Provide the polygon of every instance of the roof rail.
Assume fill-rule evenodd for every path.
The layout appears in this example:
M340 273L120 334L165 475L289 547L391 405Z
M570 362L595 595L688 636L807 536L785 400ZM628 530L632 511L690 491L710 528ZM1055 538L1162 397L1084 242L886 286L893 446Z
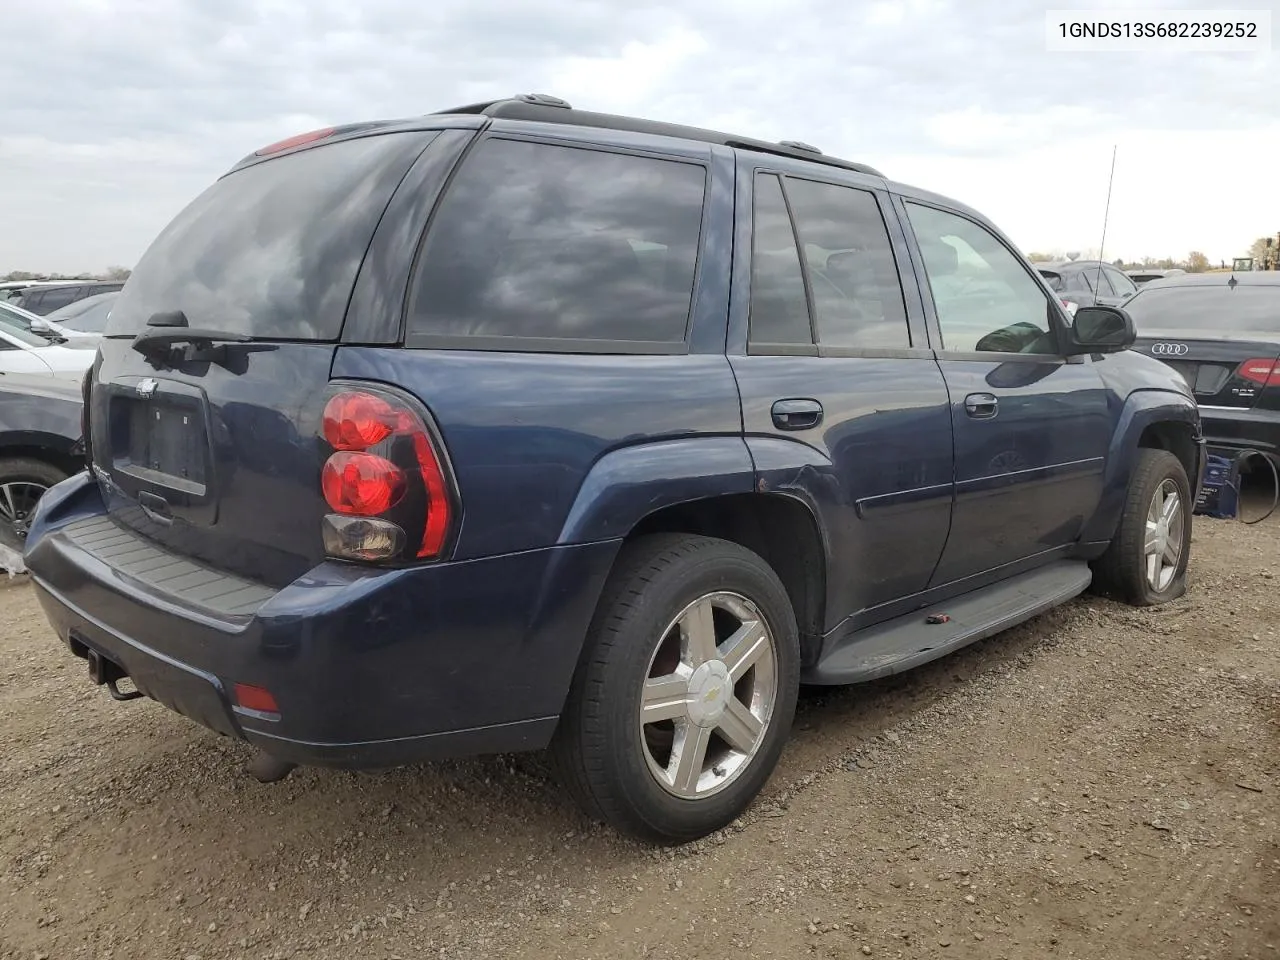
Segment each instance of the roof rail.
M497 118L566 124L681 138L809 161L883 178L883 173L871 166L826 155L816 147L800 141L787 140L775 143L684 125L574 109L566 100L546 94L524 94L511 97L437 111L436 114L471 114Z

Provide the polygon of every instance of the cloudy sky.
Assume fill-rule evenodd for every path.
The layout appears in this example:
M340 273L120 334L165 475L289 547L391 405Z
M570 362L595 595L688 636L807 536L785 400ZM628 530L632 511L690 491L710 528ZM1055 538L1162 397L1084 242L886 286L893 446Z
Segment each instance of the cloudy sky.
M832 153L873 163L893 178L947 193L984 211L1028 251L1098 247L1113 143L1119 153L1106 247L1108 257L1183 256L1194 247L1215 261L1243 253L1253 238L1280 230L1280 54L1048 53L1045 49L1046 7L1103 8L1109 4L1002 0L527 0L0 0L5 43L0 70L0 275L12 269L78 271L132 264L173 214L233 162L264 143L333 122L411 115L517 92L548 92L588 109L633 113L773 139L802 139ZM1124 8L1206 7L1214 4L1130 1ZM1280 0L1248 0L1238 5L1269 10L1280 25Z

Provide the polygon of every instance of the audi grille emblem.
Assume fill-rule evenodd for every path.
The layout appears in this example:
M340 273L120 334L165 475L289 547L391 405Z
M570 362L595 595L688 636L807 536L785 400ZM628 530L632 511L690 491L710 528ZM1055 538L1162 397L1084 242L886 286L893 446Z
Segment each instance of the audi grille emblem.
M1181 343L1175 343L1162 342L1154 344L1151 348L1151 354L1161 356L1181 356L1186 354L1189 350L1188 345Z
M153 378L145 378L137 383L136 387L136 391L139 396L143 398L148 398L155 392L158 386L158 381Z

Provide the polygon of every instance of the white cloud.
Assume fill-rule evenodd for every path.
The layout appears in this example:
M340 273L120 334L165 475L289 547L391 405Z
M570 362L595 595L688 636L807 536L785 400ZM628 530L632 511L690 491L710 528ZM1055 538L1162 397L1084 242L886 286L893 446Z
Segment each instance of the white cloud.
M518 92L551 92L587 109L618 110L773 139L799 139L878 166L894 177L963 199L992 217L1025 247L1096 247L1111 143L1121 144L1108 248L1127 256L1183 254L1193 246L1222 259L1275 228L1275 179L1263 177L1279 143L1274 56L1107 56L1045 53L1042 4L1027 0L794 0L785 8L770 0L441 0L428 4L399 0L168 0L47 0L5 7L5 33L24 40L6 45L0 70L0 182L0 274L11 269L78 270L134 261L177 209L247 152L279 138L327 123L408 115Z
M1195 248L1216 262L1242 255L1254 239L1280 230L1280 180L1265 175L1267 159L1280 142L1280 121L1246 131L1126 129L1116 137L1071 131L1047 145L1011 150L997 157L973 157L960 154L906 154L874 158L886 175L961 199L993 219L1025 252L1097 248L1101 240L1113 146L1116 150L1116 165L1105 247L1107 258L1184 257Z

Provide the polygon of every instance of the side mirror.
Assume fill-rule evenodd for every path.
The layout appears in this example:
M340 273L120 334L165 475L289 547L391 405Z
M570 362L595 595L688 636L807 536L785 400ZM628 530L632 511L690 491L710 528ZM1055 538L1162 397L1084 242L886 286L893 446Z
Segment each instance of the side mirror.
M1071 345L1070 354L1108 353L1122 351L1133 345L1137 336L1135 325L1127 311L1119 307L1097 305L1078 307L1068 334Z
M43 319L33 319L30 324L30 330L34 333L45 335L53 333L53 328Z

